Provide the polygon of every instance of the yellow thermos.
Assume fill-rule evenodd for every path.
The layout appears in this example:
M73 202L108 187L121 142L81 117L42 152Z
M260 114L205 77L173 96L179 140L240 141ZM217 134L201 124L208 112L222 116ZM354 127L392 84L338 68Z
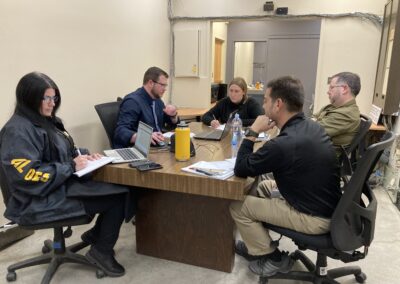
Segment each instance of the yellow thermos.
M177 161L185 161L189 160L190 156L190 130L188 126L185 122L181 122L181 123L177 125L177 127L175 131L175 157Z

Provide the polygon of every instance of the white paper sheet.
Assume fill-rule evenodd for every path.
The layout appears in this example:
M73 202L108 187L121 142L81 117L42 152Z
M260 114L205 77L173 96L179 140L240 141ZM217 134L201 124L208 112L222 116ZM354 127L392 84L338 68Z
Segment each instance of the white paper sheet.
M75 172L74 175L80 177L97 169L113 161L114 159L114 157L109 157L103 156L103 157L97 160L92 161L88 161L88 165L83 169Z
M189 172L194 174L201 175L207 177L219 179L226 179L234 175L234 171L233 171L235 163L235 159L228 159L223 161L217 161L209 162L201 161L191 165L187 167L182 168L182 171Z

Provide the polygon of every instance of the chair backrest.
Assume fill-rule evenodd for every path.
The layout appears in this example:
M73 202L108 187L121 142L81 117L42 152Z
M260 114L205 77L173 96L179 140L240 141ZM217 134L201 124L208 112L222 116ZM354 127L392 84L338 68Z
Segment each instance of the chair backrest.
M353 139L350 145L346 150L348 154L352 153L351 154L358 149L358 155L362 155L365 150L365 139L368 132L372 123L372 120L368 117L362 114L360 114L360 124L358 133L356 135Z
M100 104L94 106L97 113L102 123L107 135L108 139L109 139L110 147L113 147L113 141L114 131L117 123L119 111L119 106L120 108L121 101L115 101L117 102L112 102Z
M9 198L11 194L10 192L10 188L6 178L5 172L1 164L0 165L0 188L2 193L3 199L4 204L7 206L7 203ZM1 141L2 139L0 135L0 137L0 150L1 148ZM0 163L1 161L1 155L0 157ZM4 132L1 132L1 136L2 134Z
M340 158L341 170L341 177L351 176L357 164L358 159L362 156L365 151L366 147L366 136L369 130L372 123L372 120L368 117L362 114L360 116L360 122L359 129L357 133L348 147L341 147L341 154Z
M264 94L249 94L249 97L251 97L255 99L255 102L256 100L258 104L259 103L262 107L264 103Z
M3 198L4 203L7 207L7 203L10 196L11 195L8 183L6 179L5 173L2 167L2 165L0 165L0 186Z
M394 134L391 132L387 132L382 139L382 141L369 146L364 154L360 159L354 173L351 177L349 182L343 187L343 194L336 208L331 221L331 235L332 241L336 249L344 251L349 251L364 246L368 247L372 241L374 236L375 221L377 206L377 202L373 193L368 184L368 179L384 149L390 147L394 140Z
M227 87L228 85L224 83L220 83L219 85L217 99L218 101L226 97L227 95L227 91L228 87Z

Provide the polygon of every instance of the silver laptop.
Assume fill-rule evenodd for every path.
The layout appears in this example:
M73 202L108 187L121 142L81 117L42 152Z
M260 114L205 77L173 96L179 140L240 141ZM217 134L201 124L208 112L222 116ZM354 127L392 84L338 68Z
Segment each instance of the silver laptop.
M109 150L105 150L104 153L106 156L115 158L111 163L122 163L135 161L140 160L146 160L148 156L150 148L151 140L153 129L152 127L140 121L139 123L136 140L134 146L130 148L125 148Z
M229 124L227 122L223 130L217 129L212 129L199 133L194 136L195 139L210 140L219 141L226 137L228 135L230 128Z
M210 129L197 134L193 137L196 139L209 140L219 141L226 137L229 133L231 128L233 115L237 112L238 112L238 110L234 110L236 111L231 112L225 125L223 130L217 129Z

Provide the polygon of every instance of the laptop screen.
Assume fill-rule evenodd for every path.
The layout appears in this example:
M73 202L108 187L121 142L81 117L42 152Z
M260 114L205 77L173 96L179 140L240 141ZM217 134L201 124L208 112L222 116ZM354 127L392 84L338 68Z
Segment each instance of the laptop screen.
M147 157L149 150L149 149L151 142L151 138L153 130L153 128L146 124L142 122L139 122L139 125L136 139L135 144L135 148L141 152L145 157Z

